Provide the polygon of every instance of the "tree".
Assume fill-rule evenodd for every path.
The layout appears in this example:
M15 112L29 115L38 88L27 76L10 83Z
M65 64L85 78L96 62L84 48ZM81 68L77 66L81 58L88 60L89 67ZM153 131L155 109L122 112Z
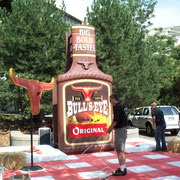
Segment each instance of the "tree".
M0 7L2 8L6 8L8 10L6 11L11 11L11 2L14 0L0 0Z
M97 63L102 70L108 74L112 75L114 80L113 87L113 91L120 95L120 100L130 108L149 104L158 98L160 89L160 80L158 62L152 56L153 51L151 47L149 47L146 38L148 32L147 28L151 25L150 18L152 17L156 1L152 1L148 0L144 1L139 0L135 1L131 0L94 0L94 1L91 7L91 13L88 9L87 16L88 22L94 26L96 30L96 37Z
M161 90L161 93L159 99L160 99L162 104L177 105L175 106L180 107L180 45L179 45L175 47L174 47L171 52L168 63L169 62L170 63L169 67L171 67L171 71L168 73L167 71L169 78L167 78L167 82L168 81Z
M0 55L1 73L6 75L7 79L3 80L1 78L1 89L3 93L0 96L1 102L7 101L10 102L18 107L18 112L22 114L29 112L29 101L26 94L27 94L25 89L19 87L15 87L9 79L8 71L10 67L13 67L14 73L22 78L29 79L33 79L45 82L50 82L52 77L64 72L66 63L65 46L65 32L69 30L69 25L64 20L65 12L65 8L63 5L62 9L56 9L55 0L40 0L36 1L28 0L16 0L11 3L12 10L9 12L4 8L0 8L0 18L1 22L0 35ZM50 91L46 91L41 100L42 107L47 113L51 113L52 107L51 101L52 96Z

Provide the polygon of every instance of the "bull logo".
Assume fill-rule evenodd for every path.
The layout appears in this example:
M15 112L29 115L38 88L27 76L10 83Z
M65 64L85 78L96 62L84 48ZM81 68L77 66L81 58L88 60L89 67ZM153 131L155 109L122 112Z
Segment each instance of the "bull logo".
M30 110L33 115L35 115L39 113L39 108L40 100L42 95L42 91L45 90L49 90L53 88L54 84L54 77L52 77L52 79L50 83L40 82L37 80L28 80L16 77L13 73L13 69L11 68L10 67L9 74L12 81L15 85L20 86L26 89L27 89L28 95L30 102Z
M78 64L85 70L87 70L91 68L93 64L93 62L91 60L87 62L83 60L82 62L82 60L78 60L77 63Z
M98 91L102 89L103 87L102 83L101 86L97 87L91 87L87 86L83 87L76 87L72 85L71 86L74 91L81 91L83 94L85 98L85 102L86 100L87 102L91 100L91 96L94 91Z

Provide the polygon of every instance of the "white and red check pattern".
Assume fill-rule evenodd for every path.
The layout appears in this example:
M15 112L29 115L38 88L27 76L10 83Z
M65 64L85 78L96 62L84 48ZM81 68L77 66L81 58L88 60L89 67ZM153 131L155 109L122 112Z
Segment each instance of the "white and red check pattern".
M32 172L28 172L32 179L33 180L69 180L92 179L101 179L111 174L112 170L118 169L118 164L117 157L115 151L111 151L109 152L91 153L80 155L72 155L68 156L67 160L63 160L49 161L39 162L38 165L44 166L44 170L40 171ZM160 152L141 152L139 153L132 153L126 154L127 158L126 162L127 170L127 175L121 178L124 180L180 180L180 154L176 153ZM27 173L27 172L23 172L19 170L15 171L5 170L4 175L5 180L9 177L14 174L18 174ZM122 177L115 177L111 176L109 179L112 180L119 179Z

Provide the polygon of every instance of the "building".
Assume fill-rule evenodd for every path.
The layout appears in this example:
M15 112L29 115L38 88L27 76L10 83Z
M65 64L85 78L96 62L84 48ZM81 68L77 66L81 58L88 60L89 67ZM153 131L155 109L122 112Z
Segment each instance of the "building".
M82 24L82 21L75 17L67 13L66 14L66 22L72 24Z
M174 36L176 40L176 41L175 45L178 46L176 45L180 45L180 26L171 26L173 27L162 28L162 35ZM158 31L154 30L151 30L149 34L152 35L153 35Z

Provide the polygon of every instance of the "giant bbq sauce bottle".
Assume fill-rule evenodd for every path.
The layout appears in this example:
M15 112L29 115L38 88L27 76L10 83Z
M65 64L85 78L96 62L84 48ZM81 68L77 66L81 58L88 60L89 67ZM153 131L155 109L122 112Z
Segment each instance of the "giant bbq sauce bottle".
M53 96L58 99L53 101L57 103L57 121L55 124L58 126L57 131L54 135L58 142L58 147L60 149L68 154L77 153L82 153L90 144L95 144L93 148L88 150L89 152L98 151L100 146L107 150L113 148L112 141L112 135L105 132L111 123L112 109L109 101L109 97L112 91L112 77L101 72L98 68L96 62L95 33L94 27L90 26L82 25L73 25L70 33L67 38L68 50L67 52L70 58L68 60L70 63L70 67L66 73L57 76L55 89L54 91L56 95ZM100 139L97 141L98 137Z

